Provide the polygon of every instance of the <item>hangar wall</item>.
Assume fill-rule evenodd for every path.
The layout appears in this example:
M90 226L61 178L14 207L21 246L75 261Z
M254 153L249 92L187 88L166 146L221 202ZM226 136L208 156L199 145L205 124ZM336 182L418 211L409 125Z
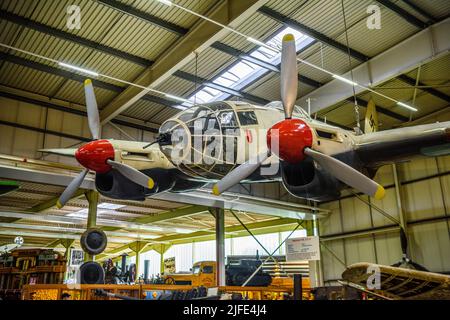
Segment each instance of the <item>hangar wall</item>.
M87 121L87 117L62 111L47 108L33 104L1 97L0 98L0 106L2 111L0 115L0 153L24 157L54 161L70 164L75 164L76 160L65 157L61 157L54 155L45 155L43 158L41 153L36 151L41 148L65 148L77 146L82 142L74 137L90 138L90 134ZM122 125L113 125L118 127L132 137L139 141L143 140L152 142L154 133ZM102 137L115 139L130 140L130 138L119 130L115 128L110 123L103 127ZM16 123L25 126L37 129L33 130L6 125L2 122ZM37 131L52 131L57 134L39 132ZM60 136L56 133L64 133ZM72 139L69 135L74 136Z
M436 272L450 272L450 174L450 156L437 158L421 158L405 163L397 164L398 177L401 184L400 189L400 196L407 225L409 243L410 257L430 270ZM319 206L333 211L329 216L319 221L319 233L324 240L333 237L327 241L322 241L322 262L323 277L325 284L329 284L340 278L345 266L358 262L371 262L389 265L400 261L402 255L398 229L393 231L348 238L349 233L362 230L380 227L393 226L393 222L352 195L344 195L340 200L322 204ZM380 169L375 179L380 182L386 189L386 196L382 201L371 200L366 196L362 197L399 220L399 214L393 176L392 166L388 165Z

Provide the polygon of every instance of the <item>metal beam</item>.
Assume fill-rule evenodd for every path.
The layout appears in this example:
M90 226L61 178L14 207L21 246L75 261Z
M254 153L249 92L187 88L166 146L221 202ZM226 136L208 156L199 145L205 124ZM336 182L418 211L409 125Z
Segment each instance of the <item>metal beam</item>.
M351 48L347 48L347 46L342 44L331 38L314 30L311 28L285 16L270 8L266 7L262 7L259 11L276 20L285 25L297 30L310 36L315 39L320 41L346 54L350 54L350 56L362 62L368 61L371 58L356 50ZM436 90L423 89L423 90L433 95L438 94L437 97L443 96L441 95L443 94ZM414 80L405 75L403 76L404 80L408 78L409 83L414 82ZM395 117L395 113L391 115L387 114L386 115Z
M186 34L189 30L173 23L167 21L145 12L137 9L131 6L118 1L112 0L98 0L96 1L102 4L119 11L126 14L136 17L173 33L177 34L181 36Z
M397 76L408 72L413 69L418 65L424 64L446 53L450 50L450 39L447 34L450 27L450 18L448 18L414 35L368 61L359 65L352 70L354 81L363 85L371 87L375 87ZM311 111L314 113L329 107L339 102L347 99L353 96L352 86L336 79L331 81L301 98L298 102L305 105L308 98L315 99L314 104ZM356 95L361 93L365 90L356 86ZM351 78L349 71L342 77Z
M178 218L186 216L194 215L208 211L208 207L197 205L193 205L195 206L190 206L179 208L145 217L135 219L134 222L144 224L150 224Z
M348 50L347 46L305 25L282 14L266 6L265 6L257 10L260 12L284 25L290 27L303 33L338 50L348 54ZM350 48L350 55L356 59L363 61L368 60L368 57L362 53L356 50Z
M200 231L188 234L179 234L159 237L150 241L155 243L162 242L160 243L178 244L191 242L195 240L207 241L208 240L215 240L215 234L210 231ZM247 224L247 228L251 230L255 234L264 234L273 232L274 228L291 228L292 225L298 225L298 220L286 218L280 218L282 219L271 220ZM225 228L225 237L227 238L233 235L233 238L239 236L247 236L248 234L244 227L240 225L235 225L226 227ZM99 255L99 259L125 250L128 248L128 244L117 248L113 249L103 254ZM144 252L151 250L153 248L148 248L143 251Z
M16 64L61 77L83 83L87 77L82 75L77 74L72 72L57 68L37 62L29 60L16 56L5 53L0 53L0 59ZM124 90L124 88L110 83L95 79L92 80L94 86L100 88L118 93L122 93ZM173 101L156 96L153 96L149 94L145 94L140 98L147 101L158 103L170 107L174 107L177 103Z
M201 77L193 75L189 73L179 70L174 73L174 75L182 79L195 83L197 83L210 88L238 97L251 101L258 104L264 105L270 102L269 100L259 97L227 87L220 85Z
M36 205L26 211L36 213L38 213L53 207L56 206L58 199L59 201L59 196L57 196L40 204ZM74 199L79 197L85 193L85 190L81 189L78 189L73 195L70 199Z
M428 25L415 16L411 14L407 11L389 0L376 0L376 1L390 10L394 12L401 17L406 21L411 24L420 29L425 29Z
M219 42L215 42L212 47L223 52L255 64L266 69L279 73L280 71L280 64L276 65L271 64L256 58L250 56L246 53L240 50L234 48L225 44ZM380 113L401 121L408 121L409 118L398 114L387 109L377 106L377 111ZM299 74L297 79L302 83L306 84L315 88L322 86L324 84L315 80ZM361 106L366 107L368 102L360 98L357 98L358 104ZM353 103L353 98L348 98L347 100ZM334 124L335 125L342 127L342 125Z
M22 236L42 238L57 239L70 239L79 240L80 236L79 234L56 233L52 232L27 231L22 231L0 230L0 235L13 236ZM123 238L112 237L108 237L108 241L115 243L128 243L131 241Z
M87 77L73 72L57 68L44 64L38 62L25 59L21 57L9 54L2 52L0 55L0 59L3 60L30 68L72 80L83 83ZM94 86L111 91L119 93L122 92L123 88L119 86L110 83L95 79L92 80Z
M50 102L39 100L34 99L27 97L7 92L0 91L0 96L5 98L19 101L47 108L60 111L87 117L87 112L80 110L55 104ZM156 133L159 131L155 128L149 127L145 125L142 125L124 120L119 117L112 120L112 123L140 130ZM149 125L158 126L157 124L149 123ZM126 117L120 116L124 119Z
M376 105L376 109L378 113L383 114L390 117L400 121L405 122L409 121L409 118L405 116L401 115L390 110ZM368 104L368 102L362 99L357 97L357 101L358 105L363 107L366 108ZM349 103L354 103L354 97L350 97L346 99Z
M0 211L0 217L9 218L22 219L28 221L51 223L61 225L61 224L68 225L87 225L87 220L86 218L41 214L35 214L20 212L4 212ZM168 231L166 232L176 233L179 228L175 227L157 226L157 227L125 221L117 221L99 218L96 222L100 226L112 227L106 230L113 235L125 235L125 233L117 232L109 232L121 229L134 230L138 231L138 234L143 231L152 233L155 232ZM199 230L198 228L196 229L190 229L194 232ZM133 236L127 230L129 237ZM141 238L146 238L145 233ZM190 230L187 227L182 229Z
M0 18L14 23L36 31L40 32L87 47L91 49L100 51L107 54L138 64L145 67L150 67L153 63L153 61L107 46L85 38L83 38L72 33L66 32L15 14L7 11L2 10L0 13Z
M415 4L410 0L401 0L405 3L412 8L421 15L425 17L429 20L429 22L433 23L437 22L435 17L434 17L423 9L417 5Z
M11 127L23 129L37 132L45 134L48 134L66 138L85 142L89 142L93 140L85 137L77 136L60 132L53 131L51 130L33 127L17 123L10 122L8 121L0 120L0 125L10 126Z
M450 102L450 96L433 88L420 88L418 89L426 92L447 102ZM421 82L420 81L416 83L416 80L410 77L403 74L397 77L397 78L411 86L415 87L416 86L425 86L425 84Z
M226 44L220 42L216 42L211 45L212 49L213 48L238 58L249 62L271 71L275 72L280 73L280 64L276 65L272 64L251 56L247 53L238 49L232 47ZM298 80L303 83L316 88L321 86L322 83L308 77L298 74Z
M194 51L200 52L207 48L213 43L230 32L205 20L200 20L193 28L174 45L155 61L154 65L143 72L134 82L145 87L154 87L164 82L174 71L178 70L195 57ZM245 1L237 0L220 1L209 13L208 17L213 20L232 27L239 25L244 21L259 8L267 2L267 0L249 0ZM101 111L101 119L102 125L124 111L132 105L146 93L145 90L135 87L129 86L124 92L117 97Z

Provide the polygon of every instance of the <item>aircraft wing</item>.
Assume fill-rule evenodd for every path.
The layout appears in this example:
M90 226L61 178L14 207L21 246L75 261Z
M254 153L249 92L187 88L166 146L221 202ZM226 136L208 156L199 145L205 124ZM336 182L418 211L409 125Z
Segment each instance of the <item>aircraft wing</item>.
M62 148L60 149L40 149L37 151L44 153L59 155L64 156L74 157L77 149L73 148Z
M398 161L407 160L415 156L441 156L450 154L450 121L446 122L407 127L377 132L356 136L355 143L355 151L363 162L370 166L377 166Z
M349 282L362 287L367 290L371 291L378 295L391 299L420 299L443 300L450 300L450 276L436 273L415 270L388 266L368 263L357 263L347 267L342 276L343 279ZM369 289L367 284L375 285L377 281L373 281L373 270L378 270L380 276L379 289Z

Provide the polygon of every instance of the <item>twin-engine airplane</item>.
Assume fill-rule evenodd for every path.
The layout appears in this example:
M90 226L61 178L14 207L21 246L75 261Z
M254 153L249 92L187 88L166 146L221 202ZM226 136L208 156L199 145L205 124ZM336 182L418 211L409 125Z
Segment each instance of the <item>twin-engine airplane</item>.
M182 192L199 188L209 183L214 183L213 193L217 195L239 183L258 183L274 181L281 181L287 190L296 197L322 201L338 198L342 189L350 187L380 200L384 195L384 188L372 179L380 165L407 160L415 156L437 156L450 154L450 122L439 123L375 132L376 122L375 106L368 107L366 118L366 134L358 134L313 119L295 104L297 97L297 68L294 36L288 34L282 39L281 92L282 102L272 102L265 106L257 106L242 102L225 101L196 105L181 112L161 125L157 139L152 143L100 139L99 115L91 80L85 80L85 91L89 125L93 140L77 149L44 149L39 151L74 157L85 168L67 187L58 201L58 207L62 207L78 189L89 170L96 172L95 184L98 192L107 197L130 200L144 200L146 196L161 192Z

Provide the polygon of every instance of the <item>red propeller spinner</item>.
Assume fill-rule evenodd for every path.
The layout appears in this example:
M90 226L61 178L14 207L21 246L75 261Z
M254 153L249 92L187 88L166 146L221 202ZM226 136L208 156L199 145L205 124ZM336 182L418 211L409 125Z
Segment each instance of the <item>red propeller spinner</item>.
M268 148L282 160L291 163L298 163L305 158L304 149L312 146L313 136L310 128L302 119L286 119L285 120L278 122L269 129L267 135L267 142ZM272 143L278 143L278 151L276 146L272 146Z
M111 143L107 140L95 140L84 145L79 148L75 153L75 157L80 164L85 167L98 173L105 173L109 171L112 167L107 162L107 160L114 160L114 149Z

